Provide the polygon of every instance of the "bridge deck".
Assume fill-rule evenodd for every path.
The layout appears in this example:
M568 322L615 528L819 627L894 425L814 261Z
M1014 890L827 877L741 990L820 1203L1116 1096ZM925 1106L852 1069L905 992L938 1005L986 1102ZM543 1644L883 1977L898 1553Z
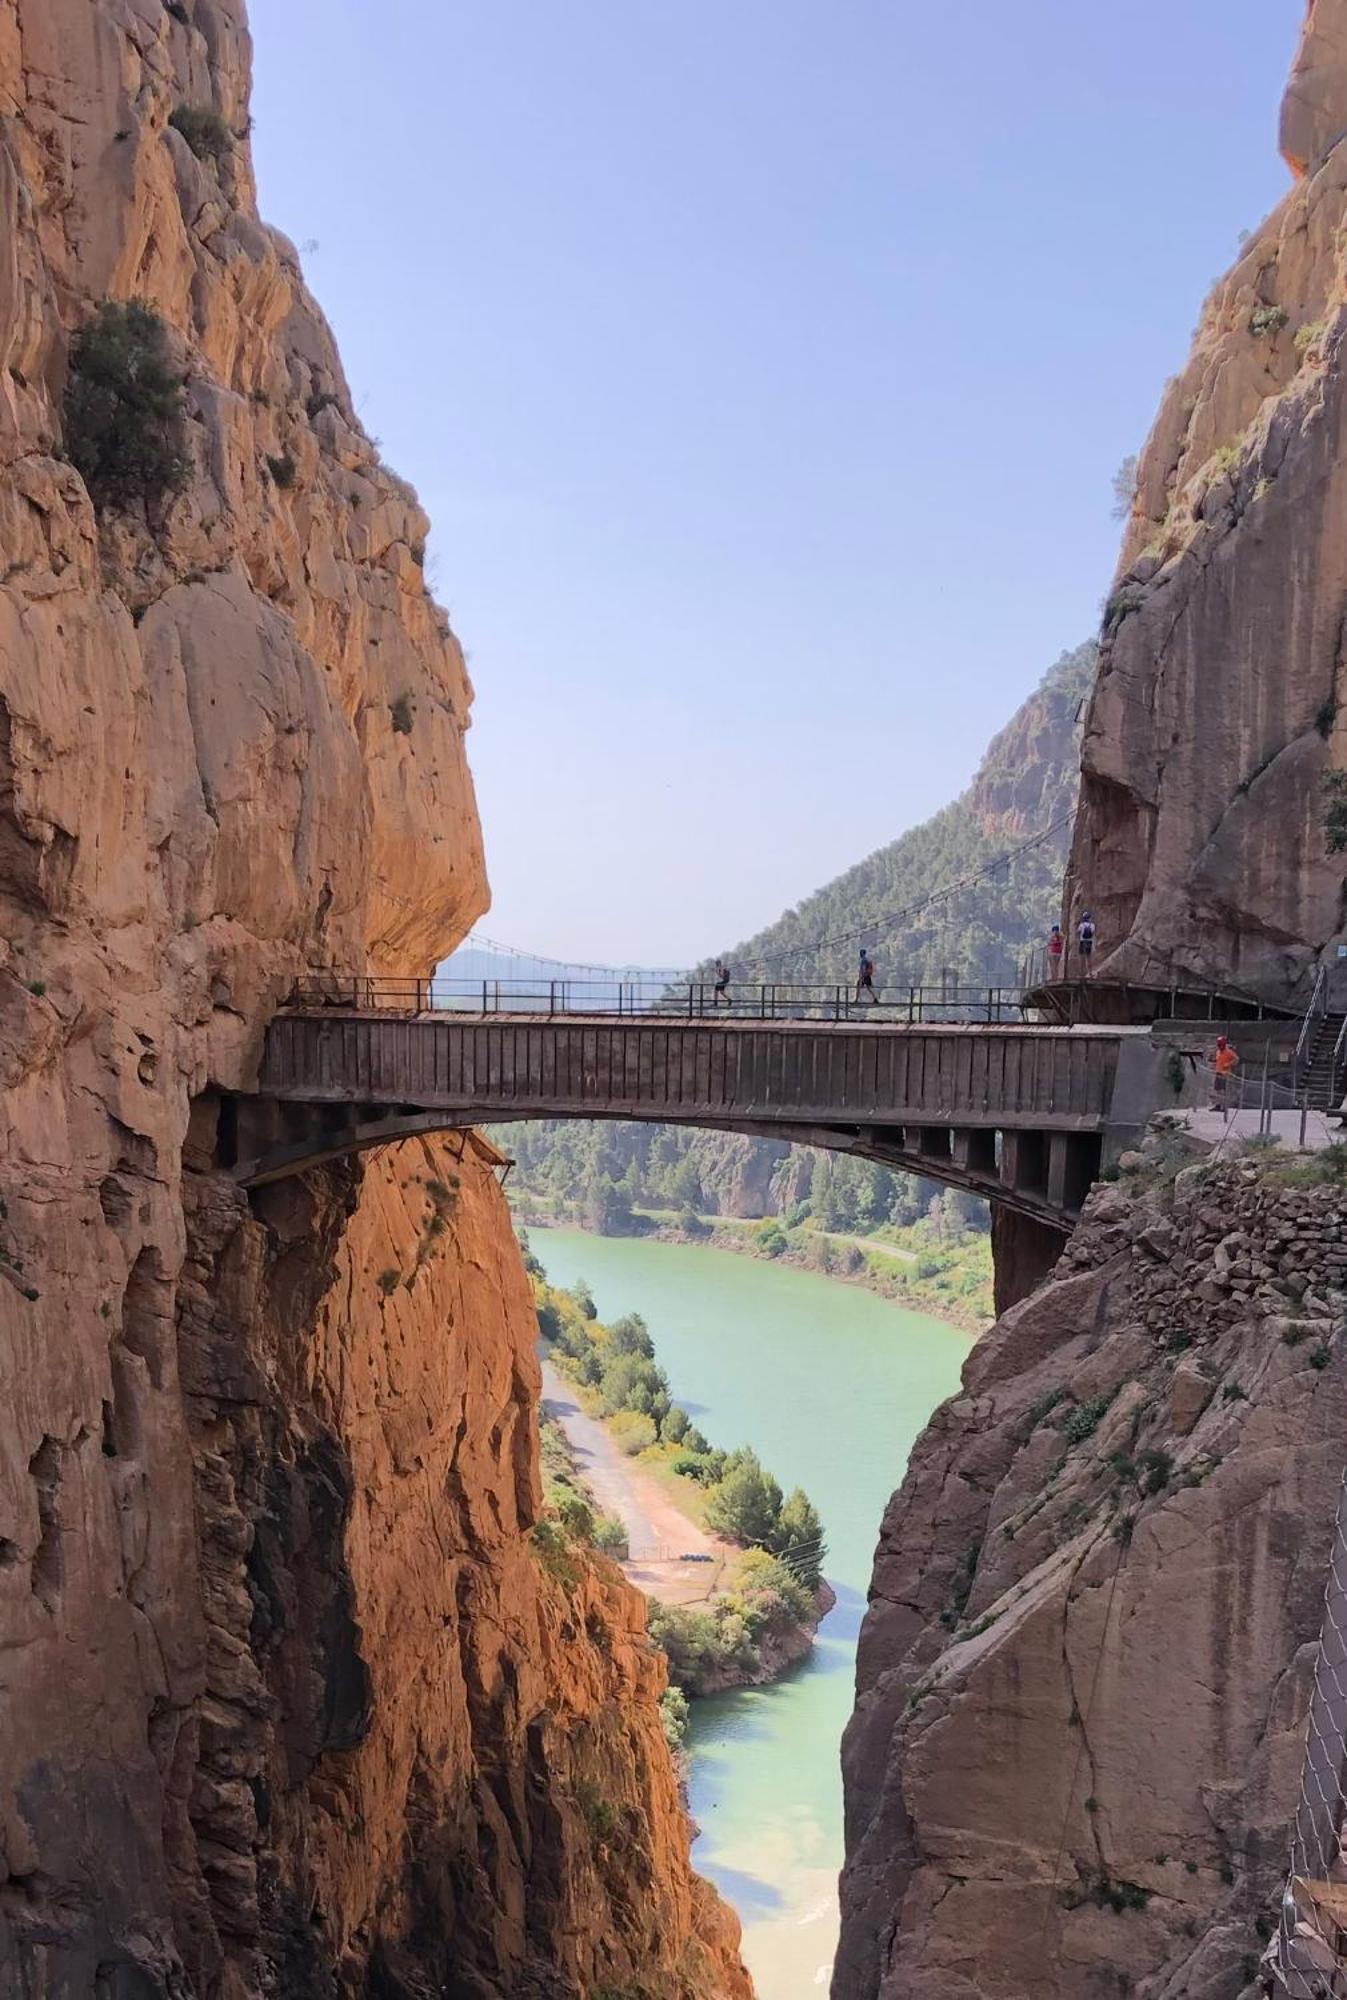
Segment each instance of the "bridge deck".
M734 1115L834 1124L863 1118L1102 1131L1108 1122L1122 1043L1146 1031L951 1024L784 1022L517 1016L412 1016L326 1012L280 1015L269 1032L261 1089L272 1096L318 1102L395 1100L496 1122L516 1117L607 1115L662 1120Z
M948 1023L615 1016L421 1014L325 1007L282 1013L268 1030L258 1104L273 1106L272 1122L239 1146L244 1179L263 1180L320 1158L423 1130L542 1117L623 1119L686 1124L791 1139L849 1151L968 1187L1065 1227L1110 1146L1133 1134L1147 1113L1158 1058L1145 1029Z

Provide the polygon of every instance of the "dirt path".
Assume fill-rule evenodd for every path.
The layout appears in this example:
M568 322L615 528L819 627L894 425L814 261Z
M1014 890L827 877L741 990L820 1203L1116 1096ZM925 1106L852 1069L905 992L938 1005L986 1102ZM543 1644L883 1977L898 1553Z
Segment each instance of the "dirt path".
M896 1260L911 1263L919 1261L917 1253L900 1247L882 1239L829 1231L818 1231L830 1241L854 1245L864 1251L872 1252Z
M621 1565L628 1579L644 1592L673 1605L705 1601L720 1583L728 1560L738 1552L690 1520L672 1501L659 1481L619 1448L600 1422L582 1410L572 1386L545 1359L542 1364L544 1404L563 1428L575 1454L578 1468L603 1512L616 1516L627 1530L632 1558ZM710 1561L679 1561L684 1555L705 1555Z

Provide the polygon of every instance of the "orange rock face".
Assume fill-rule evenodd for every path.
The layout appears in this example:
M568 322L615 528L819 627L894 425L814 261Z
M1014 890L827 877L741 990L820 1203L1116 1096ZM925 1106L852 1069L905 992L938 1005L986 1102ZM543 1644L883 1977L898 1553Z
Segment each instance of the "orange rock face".
M252 1084L267 1016L305 969L364 964L424 973L486 906L479 828L463 748L471 697L461 652L421 576L425 516L358 427L333 343L286 243L257 220L246 138L249 46L238 0L0 0L0 1249L0 1993L53 1996L321 1994L747 1994L732 1919L688 1869L686 1823L657 1715L660 1674L636 1600L609 1571L546 1572L528 1536L538 1508L533 1317L505 1209L486 1164L456 1140L322 1171L247 1201L210 1163L220 1098ZM192 479L178 498L100 518L60 446L70 338L104 297L146 299L164 319L185 384ZM226 121L220 156L199 158L168 120L181 107L213 107Z

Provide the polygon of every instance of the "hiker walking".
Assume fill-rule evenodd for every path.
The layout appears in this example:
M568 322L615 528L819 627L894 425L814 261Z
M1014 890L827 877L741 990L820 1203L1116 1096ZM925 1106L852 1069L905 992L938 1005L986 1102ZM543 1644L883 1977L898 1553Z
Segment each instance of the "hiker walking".
M877 1004L877 997L874 988L875 965L866 947L862 946L860 950L855 999L859 1003L863 996L868 998L871 1004Z
M1051 927L1047 947L1049 978L1056 979L1060 977L1064 951L1064 939L1060 924L1054 923Z
M723 999L727 1006L731 1005L728 991L730 976L730 970L723 960L717 959L714 970L713 1005L718 1005Z
M1225 1119L1229 1119L1229 1084L1241 1060L1225 1034L1220 1034L1217 1039L1213 1065L1215 1073L1214 1094L1214 1108L1220 1110Z
M1078 949L1083 965L1084 976L1089 977L1096 933L1095 926L1091 913L1087 910L1083 915L1077 930Z

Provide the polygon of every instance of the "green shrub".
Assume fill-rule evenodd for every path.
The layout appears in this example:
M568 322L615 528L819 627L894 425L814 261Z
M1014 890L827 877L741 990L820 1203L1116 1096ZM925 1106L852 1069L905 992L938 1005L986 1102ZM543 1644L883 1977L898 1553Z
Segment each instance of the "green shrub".
M662 1728L670 1750L676 1755L682 1750L690 1714L687 1696L680 1687L670 1686L661 1695L659 1704Z
M543 1568L556 1580L567 1586L573 1585L578 1581L579 1570L572 1556L566 1531L558 1521L545 1519L536 1523L530 1536L530 1545Z
M1285 308L1278 305L1263 305L1254 309L1249 322L1249 331L1258 338L1274 335L1286 325L1289 316Z
M394 732L403 735L411 735L414 724L414 712L410 697L404 693L396 698L390 705L390 713Z
M1298 353L1304 355L1320 341L1325 331L1325 321L1319 320L1302 325L1297 331L1294 337L1294 345Z
M753 1233L753 1240L757 1248L766 1256L774 1258L781 1256L788 1247L787 1238L779 1223L773 1218L768 1218L759 1224Z
M1169 1453L1157 1448L1149 1448L1140 1455L1141 1474L1140 1483L1143 1492L1148 1495L1159 1493L1169 1482L1173 1468L1173 1460Z
M1338 702L1335 694L1330 694L1320 705L1315 715L1314 726L1319 735L1326 740L1331 736L1338 715Z
M294 485L298 470L296 461L292 455L287 453L275 456L268 455L267 464L273 482L279 489L288 489Z
M401 1274L397 1269L391 1267L382 1271L379 1276L377 1282L380 1292L386 1297L392 1294L399 1286Z
M1321 821L1329 854L1336 854L1347 851L1347 771L1333 770L1324 774L1321 783Z
M570 1539L588 1544L593 1542L595 1535L595 1517L592 1509L584 1499L575 1493L565 1493L557 1501L557 1514L563 1528Z
M639 1314L628 1314L613 1322L609 1328L609 1342L614 1354L639 1356L653 1362L655 1352L654 1345L645 1322Z
M331 392L319 391L311 394L306 401L306 413L310 421L314 420L328 408L338 406L338 397Z
M190 18L183 0L165 0L165 11L174 19L185 25L190 25Z
M227 122L219 111L211 106L178 105L173 111L168 122L183 138L195 156L200 160L211 159L218 162L229 153L233 142L233 135Z
M627 1455L634 1456L655 1444L659 1435L654 1420L648 1416L635 1411L622 1410L613 1416L611 1423L611 1432L615 1440Z
M1307 1358L1310 1366L1318 1371L1327 1368L1331 1359L1331 1350L1326 1346L1320 1345L1311 1351Z
M618 1352L603 1370L601 1386L605 1411L610 1415L623 1411L635 1411L652 1419L657 1430L670 1407L667 1378L656 1362L641 1353Z
M768 1541L771 1551L783 1561L794 1576L811 1589L816 1589L822 1577L822 1563L825 1552L821 1517L802 1489L797 1487L786 1497Z
M627 1530L623 1523L614 1516L600 1515L595 1518L593 1539L596 1549L620 1559L625 1559L629 1549L629 1538Z
M1076 1406L1068 1416L1062 1426L1062 1435L1068 1445L1078 1444L1091 1436L1106 1413L1113 1399L1113 1393L1106 1393Z
M192 469L185 433L183 383L171 363L167 331L160 317L146 304L135 300L124 304L107 300L77 335L72 345L64 406L65 451L85 483L96 506L122 508L136 501L157 502L183 489Z
M706 1517L708 1526L715 1532L744 1545L768 1542L779 1522L782 1506L782 1494L779 1484L763 1468L755 1453L747 1448L731 1455L723 1476L710 1496Z

